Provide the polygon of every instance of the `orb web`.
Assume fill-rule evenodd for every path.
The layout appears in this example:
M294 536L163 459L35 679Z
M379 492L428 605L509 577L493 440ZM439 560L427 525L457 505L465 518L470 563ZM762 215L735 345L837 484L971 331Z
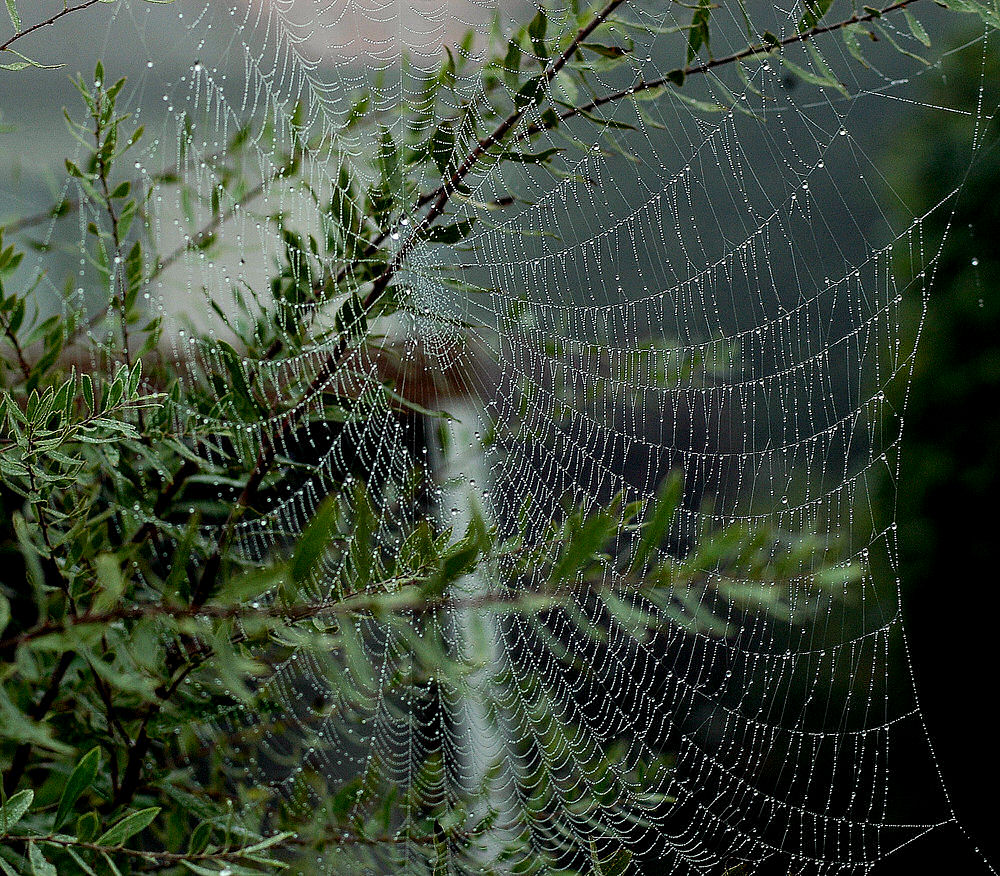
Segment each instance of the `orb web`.
M137 56L119 60L150 138L135 171L150 186L168 171L184 184L157 184L149 218L161 262L146 291L182 380L209 395L202 407L176 410L175 435L213 459L212 435L224 435L249 464L270 444L290 474L233 527L233 546L250 566L285 552L328 495L336 495L343 523L305 592L321 605L355 592L361 551L368 555L367 587L380 591L398 584L405 540L421 522L458 540L475 511L503 536L539 537L573 505L596 511L616 497L648 502L672 471L684 472L684 497L667 542L681 556L706 532L739 523L834 540L861 577L838 595L792 582L780 606L749 606L717 581L681 581L655 637L629 627L646 606L635 596L612 616L591 594L574 593L565 609L539 618L474 607L491 583L513 576L530 590L531 572L502 556L459 581L457 604L393 626L368 613L337 625L353 647L327 655L287 643L255 685L264 707L187 685L206 705L190 762L211 758L237 788L242 817L259 826L253 788L300 813L324 813L331 790L353 781L353 816L363 822L394 787L395 833L368 855L335 835L316 855L316 872L404 872L424 865L412 831L426 805L474 800L467 822L492 814L478 853L501 873L590 866L592 850L628 848L634 872L717 873L783 862L784 872L865 873L890 852L955 819L928 752L925 820L899 823L893 805L896 745L925 731L906 667L895 566L896 525L872 497L898 474L904 398L916 341L900 317L905 303L927 301L941 244L885 188L871 134L881 114L922 103L920 85L932 71L879 50L862 66L838 38L821 44L840 90L802 79L772 56L756 54L689 78L683 89L650 86L676 67L692 12L682 5L621 2L601 34L605 42L630 46L626 62L596 54L585 92L571 76L555 75L512 130L523 159L475 165L447 207L447 225L469 224L458 242L415 236L432 194L454 168L427 163L386 170L388 208L374 216L362 196L393 157L454 119L459 155L498 124L514 70L489 65L499 46L505 63L544 71L546 62L506 37L534 12L520 3L249 0L153 6L130 0L105 25L108 38L137 33ZM341 303L372 288L364 251L371 243L396 270L398 310L369 324L374 341L342 353ZM240 324L306 325L304 340L276 355L234 347ZM746 46L748 22L728 5L712 12L712 56L722 58ZM231 369L272 405L253 414L226 407L209 375ZM458 681L420 674L419 649L433 639L471 667ZM751 9L752 37L793 34L804 10ZM548 6L549 41L577 32L576 8ZM337 295L317 305L287 292L334 277ZM884 24L904 48L919 49L914 33L887 15ZM805 69L825 75L801 44L787 51ZM332 397L352 400L333 424L325 414ZM584 106L590 110L550 129L551 115ZM372 520L362 551L354 550L360 517ZM935 211L949 212L961 180ZM219 527L203 526L203 538L224 539ZM280 606L267 592L253 605Z

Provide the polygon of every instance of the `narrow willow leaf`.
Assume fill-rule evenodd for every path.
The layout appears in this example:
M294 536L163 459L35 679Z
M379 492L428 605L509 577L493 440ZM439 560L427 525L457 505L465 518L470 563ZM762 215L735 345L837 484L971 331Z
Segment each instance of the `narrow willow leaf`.
M76 822L75 831L77 838L84 842L90 842L97 834L99 827L99 820L96 812L90 811L79 817Z
M34 791L27 789L12 795L0 809L0 835L6 835L19 822L29 809L34 798Z
M805 4L805 12L798 24L798 28L799 32L803 32L813 29L824 17L832 4L833 0L808 0Z
M528 33L535 53L542 62L548 57L548 52L544 37L547 29L547 17L544 10L540 8L528 26Z
M846 27L842 32L842 38L850 54L865 67L870 67L862 53L858 37L859 33L869 33L861 25L855 24Z
M65 852L71 857L80 869L87 876L97 876L96 871L71 847L64 847Z
M432 243L453 244L459 242L470 234L475 223L475 217L445 226L436 226L431 228L426 234L426 239Z
M931 41L925 29L909 8L903 7L903 13L913 36L926 47L930 47Z
M510 152L506 153L501 156L502 160L522 163L535 164L544 164L551 160L553 156L563 151L561 147L552 147L535 153L526 153Z
M7 9L14 28L15 33L20 33L21 27L21 21L16 6L15 0L6 0Z
M33 842L29 842L29 858L33 876L58 876L58 873L54 865L46 859L38 845Z
M97 772L100 761L100 750L95 747L88 752L78 763L69 777L62 793L53 826L57 830L67 820L76 802L85 790L90 787L96 777Z
M641 568L656 551L660 548L668 529L680 506L683 495L684 481L683 474L678 471L667 476L661 483L650 519L643 525L640 541L631 565L633 570Z
M188 846L188 853L192 855L201 854L205 849L210 841L213 828L209 822L201 821L191 834Z
M97 845L113 847L123 845L127 840L147 827L153 822L160 811L160 807L153 806L131 813L123 818L102 834L95 841Z
M849 96L844 86L834 78L829 78L807 69L793 62L783 55L779 56L781 64L784 66L797 77L806 82L821 87L834 89L846 96Z
M307 580L314 568L329 546L331 536L339 518L339 508L335 500L330 499L322 503L300 538L292 559L290 570L293 579L297 584Z

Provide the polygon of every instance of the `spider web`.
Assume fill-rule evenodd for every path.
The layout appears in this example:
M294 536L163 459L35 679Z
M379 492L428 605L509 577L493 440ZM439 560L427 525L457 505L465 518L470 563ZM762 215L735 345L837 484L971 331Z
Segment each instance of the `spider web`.
M784 617L739 607L695 584L679 586L667 629L653 638L631 635L626 615L602 619L606 635L597 642L563 614L544 626L522 615L443 609L404 640L371 617L356 621L355 693L335 688L316 654L295 651L260 683L279 708L213 707L196 734L239 784L277 789L294 809L321 809L325 787L305 780L379 776L400 790L400 839L425 798L456 801L490 781L484 805L497 819L483 859L516 837L521 849L502 869L589 866L591 850L628 848L633 872L720 873L744 863L750 872L864 873L897 848L955 820L928 749L926 818L900 823L893 802L894 751L925 732L908 673L899 611L895 522L873 497L898 475L903 411L888 400L905 396L916 340L900 323L905 301L927 301L941 241L925 241L924 220L892 200L871 151L871 127L899 105L919 104L921 68L889 52L862 67L835 37L822 46L850 97L797 80L773 58L751 57L687 83L681 96L636 88L672 70L682 49L671 29L689 25L690 9L636 1L616 10L636 44L626 64L593 71L594 94L635 92L536 140L530 149L560 148L556 174L528 162L475 168L449 209L450 221L476 220L472 234L454 246L411 240L421 212L413 202L377 230L390 252L400 253L400 311L378 327L392 356L352 356L330 369L334 307L310 315L313 341L291 357L241 359L244 378L285 409L315 452L262 515L238 522L235 543L250 562L286 547L331 491L350 509L359 479L377 493L376 540L386 550L421 518L462 533L475 507L502 533L540 533L572 503L596 510L616 495L649 501L672 470L685 472L684 500L668 542L681 555L704 531L737 523L835 538L863 576L843 595L791 587ZM230 340L239 302L256 295L261 311L295 307L267 291L284 246L271 215L309 234L327 228L316 207L335 196L341 166L364 179L377 147L376 124L346 125L358 92L370 94L365 113L400 141L430 132L465 101L482 113L493 99L480 74L492 32L507 33L534 13L518 4L289 0L202 1L162 7L133 2L117 7L106 33L136 35L134 102L156 139L135 168L148 181L175 167L198 198L161 185L154 200L152 237L181 247L148 290L150 308L168 319L167 343L193 385L223 361L222 347L197 336ZM412 669L415 642L436 635L479 666L460 687L421 679L399 692L392 679ZM221 185L216 156L250 122L247 167L261 188L238 195ZM747 45L746 22L737 7L713 12L712 50L720 58ZM355 570L346 551L331 554L310 586L319 601L347 590ZM545 108L590 101L560 75L515 129L544 124ZM363 412L335 431L312 425L325 408L317 388L363 402ZM750 9L755 33L792 34L804 10ZM426 87L439 73L445 43L461 62L451 97L428 104ZM232 431L225 412L192 411L176 423L180 435ZM286 414L264 414L246 426L241 452L252 460ZM350 872L355 849L335 841L316 856L316 872ZM390 368L398 395L453 417L402 417L382 389ZM385 873L418 867L414 848L402 840L383 851ZM287 152L306 139L299 179L277 176ZM189 246L212 219L212 192L221 192L211 247ZM470 574L459 586L472 599L499 568ZM921 48L908 29L886 17L885 24L904 48ZM597 604L579 594L572 608L587 619L599 616ZM354 814L366 819L375 803L359 791ZM539 65L522 44L519 66ZM552 9L549 28L572 25ZM611 23L611 41L626 37L624 25ZM662 765L639 779L640 761ZM413 468L425 484L413 498ZM601 785L600 806L583 806ZM478 131L497 125L481 114Z

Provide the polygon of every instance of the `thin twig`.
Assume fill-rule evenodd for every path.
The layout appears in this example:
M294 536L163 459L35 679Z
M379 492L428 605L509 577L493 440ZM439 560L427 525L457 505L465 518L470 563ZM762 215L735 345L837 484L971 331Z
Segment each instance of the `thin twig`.
M13 43L34 32L42 28L55 24L58 20L67 15L90 7L106 0L87 0L75 6L64 6L64 8L47 19L37 23L15 34L0 45L0 52L6 51Z
M550 130L560 123L576 116L588 113L604 105L634 96L637 92L676 85L674 77L685 79L751 57L770 54L781 48L801 42L805 42L820 35L840 30L855 24L868 23L875 19L914 4L918 0L901 0L876 12L853 16L835 23L796 33L771 44L760 43L749 45L739 52L678 70L667 76L653 80L642 80L628 88L599 97L584 105L566 109L550 122L536 123L526 128L520 138L528 138L542 131Z

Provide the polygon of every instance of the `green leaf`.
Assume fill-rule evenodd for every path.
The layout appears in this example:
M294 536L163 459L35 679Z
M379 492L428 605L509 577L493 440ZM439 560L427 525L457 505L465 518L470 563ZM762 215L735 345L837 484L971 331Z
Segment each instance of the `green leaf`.
M401 193L402 183L402 164L397 144L388 129L383 128L379 143L379 149L377 162L381 175L381 184L386 193L391 196L395 196Z
M538 105L543 101L546 92L545 85L545 77L541 75L532 78L525 82L517 92L514 98L515 106L519 109L524 109L532 105Z
M67 819L81 794L90 787L96 776L100 760L100 751L96 746L81 758L68 779L61 796L56 816L52 827L57 830Z
M440 173L446 176L455 148L455 134L451 123L446 121L437 128L432 136L430 144L430 154Z
M0 64L0 69L4 69L16 72L28 68L51 69L56 69L64 65L61 64L49 65L43 64L11 48L5 50L23 59L18 62Z
M7 9L14 28L15 33L20 33L21 27L21 21L16 6L15 0L6 0Z
M548 52L544 38L547 30L547 18L544 10L540 8L528 26L528 33L535 53L543 63L548 56Z
M16 825L29 809L34 798L34 791L27 789L12 795L0 809L0 836L5 835Z
M683 473L676 471L669 475L661 482L650 519L643 524L641 538L631 565L633 570L639 569L660 548L665 535L680 506L683 495L684 482Z
M629 53L628 50L620 46L585 42L580 44L582 47L594 52L603 57L611 59L618 59Z
M687 63L690 64L694 60L703 45L709 52L711 58L710 43L710 33L709 29L711 10L711 0L699 0L698 6L695 10L689 32L687 55Z
M117 605L126 588L126 580L119 561L113 554L101 553L93 561L100 588L93 602L92 608L94 612L98 613L110 610Z
M903 13L913 36L926 47L930 47L931 41L924 27L915 16L908 8L904 7Z
M96 812L90 811L81 816L77 819L75 831L77 838L84 842L90 842L97 834L99 827L99 819Z
M58 876L58 873L54 865L45 858L41 851L35 843L29 841L29 858L33 876Z
M288 831L275 834L256 843L240 850L241 855L250 855L273 847L297 835L293 832Z
M833 77L825 63L819 72L814 72L798 65L782 55L778 57L783 66L799 78L808 83L826 88L833 88L845 96L849 96L845 87ZM812 48L811 43L808 48Z
M160 807L153 806L131 813L123 818L97 838L96 844L104 846L121 846L131 837L149 826L160 812Z
M866 68L869 66L861 51L858 35L860 33L868 34L868 31L860 25L854 24L846 27L842 32L842 38L850 54Z
M506 153L501 156L502 160L522 163L537 164L541 164L548 163L553 156L563 151L561 147L552 147L540 151L536 153L526 153L510 152ZM604 120L597 120L601 123L605 123Z
M632 860L633 855L631 851L621 848L610 854L599 855L595 843L591 840L591 856L594 867L594 876L623 876L627 871Z
M290 570L293 579L297 584L307 580L314 568L329 546L332 533L336 527L339 517L339 506L332 496L322 503L299 539L291 561Z
M202 821L197 826L192 833L190 839L188 847L188 853L192 855L197 855L202 853L207 846L211 838L213 827L208 821Z
M359 340L365 337L368 331L367 318L363 303L356 293L352 293L340 308L335 316L334 323L336 331L354 340Z
M798 24L798 29L800 33L813 29L823 18L831 6L834 0L807 0L804 4L806 10Z
M74 861L83 873L87 876L97 876L96 871L71 847L68 846L63 849Z

